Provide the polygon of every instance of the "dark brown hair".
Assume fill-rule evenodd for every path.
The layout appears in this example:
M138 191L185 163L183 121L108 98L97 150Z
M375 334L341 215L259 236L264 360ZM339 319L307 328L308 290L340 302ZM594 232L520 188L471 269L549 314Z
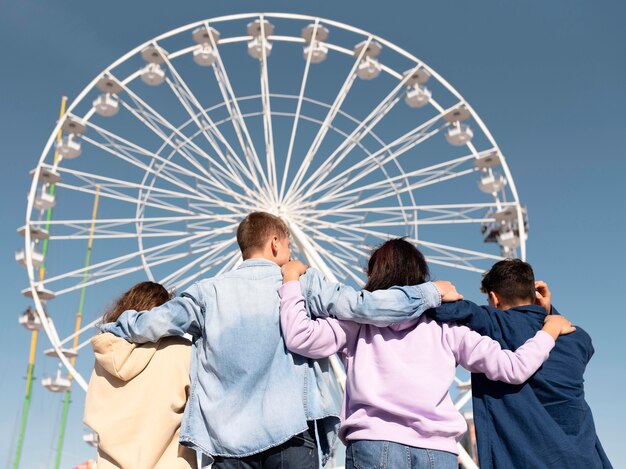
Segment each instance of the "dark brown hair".
M170 300L172 295L161 284L153 282L147 281L136 284L132 287L120 297L115 303L103 316L102 320L104 323L116 321L123 312L127 310L134 310L139 311L148 310L161 305Z
M240 223L237 232L237 241L243 257L245 259L249 258L255 250L263 249L269 237L276 236L280 238L289 236L289 231L284 221L278 217L266 212L252 212Z
M368 291L372 291L389 288L396 285L401 286L415 285L427 282L430 278L429 269L423 254L411 243L402 238L395 238L387 241L373 251L369 260L367 269L368 281L364 289Z
M512 304L522 301L526 301L530 304L534 304L535 296L535 281L533 269L529 264L519 259L505 259L494 264L490 270L484 274L481 283L481 291L487 294L492 291L498 293L504 302Z

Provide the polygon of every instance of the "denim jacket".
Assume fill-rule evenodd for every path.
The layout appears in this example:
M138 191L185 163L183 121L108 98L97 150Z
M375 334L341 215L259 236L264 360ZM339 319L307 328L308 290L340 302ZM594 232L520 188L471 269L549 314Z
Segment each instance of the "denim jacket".
M210 456L241 457L257 453L278 445L307 429L307 421L317 420L321 450L325 461L334 443L338 427L342 396L327 359L312 360L290 353L285 347L280 329L279 314L280 299L277 290L282 282L281 269L274 263L264 259L251 259L243 262L237 269L219 276L197 282L179 296L150 311L125 311L115 323L101 324L101 329L136 343L153 342L163 337L189 334L194 338L191 367L191 390L180 433L180 442ZM426 309L440 305L440 293L432 283L372 292L358 291L346 286L325 282L320 272L310 268L301 278L302 290L310 313L317 316L333 315L339 318L374 324L387 324L418 317Z

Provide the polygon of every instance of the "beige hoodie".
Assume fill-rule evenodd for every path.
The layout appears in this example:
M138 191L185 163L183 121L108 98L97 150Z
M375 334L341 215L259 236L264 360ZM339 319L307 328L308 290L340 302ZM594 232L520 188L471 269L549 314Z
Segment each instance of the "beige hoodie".
M142 344L132 344L109 333L103 333L90 340L97 360L90 381L85 404L84 422L99 435L98 469L114 468L135 469L181 469L196 468L195 451L178 445L179 435L182 418L189 391L190 381L189 376L191 348L190 343L182 338L168 337L156 343Z

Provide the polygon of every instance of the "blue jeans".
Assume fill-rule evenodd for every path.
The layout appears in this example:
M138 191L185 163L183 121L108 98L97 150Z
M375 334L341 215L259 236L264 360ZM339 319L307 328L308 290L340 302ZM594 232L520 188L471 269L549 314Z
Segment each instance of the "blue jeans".
M320 466L314 428L313 424L309 421L309 430L295 436L286 442L282 444L259 453L250 456L238 458L232 458L216 457L211 468L212 469L319 469ZM206 461L204 457L202 467L205 467Z
M388 441L357 440L349 443L346 449L346 462L345 469L458 469L458 458L456 454L438 450L418 448Z

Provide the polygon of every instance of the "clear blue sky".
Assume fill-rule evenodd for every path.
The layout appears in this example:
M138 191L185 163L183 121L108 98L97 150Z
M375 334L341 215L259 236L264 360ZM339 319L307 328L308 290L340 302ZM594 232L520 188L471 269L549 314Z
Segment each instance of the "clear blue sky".
M0 127L3 173L0 241L5 327L0 328L3 359L0 364L0 465L8 464L14 451L18 415L21 408L30 335L17 324L17 315L29 304L19 293L26 285L26 272L13 262L13 253L23 241L14 230L24 222L29 170L33 168L56 119L61 95L73 98L102 69L137 44L180 25L214 16L247 11L282 11L308 14L338 20L378 34L421 58L455 86L484 120L507 157L522 201L528 206L531 227L527 254L539 277L550 282L558 309L591 334L597 351L586 372L586 390L601 440L615 467L626 467L623 445L626 414L623 399L626 377L622 347L623 281L626 178L626 158L623 142L626 102L626 56L624 52L626 8L622 2L551 1L507 2L488 0L477 2L432 1L410 2L397 0L324 2L231 0L220 2L163 1L57 2L0 0L0 43L4 56L0 74ZM50 468L62 397L46 393L36 381L22 467ZM64 468L82 461L94 454L80 439L83 429L80 420L82 397L75 393L64 458ZM37 377L49 370L40 348ZM463 292L472 299L482 300L477 290Z

